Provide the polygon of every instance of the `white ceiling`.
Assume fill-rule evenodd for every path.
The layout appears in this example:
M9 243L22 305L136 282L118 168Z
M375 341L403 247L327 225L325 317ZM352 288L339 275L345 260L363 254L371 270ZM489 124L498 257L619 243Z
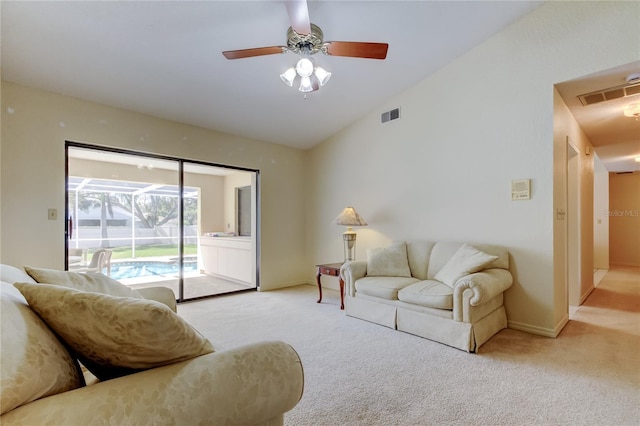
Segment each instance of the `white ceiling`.
M301 93L279 81L279 74L295 63L297 57L291 53L234 60L224 59L221 51L285 44L289 20L283 1L135 1L82 2L76 1L23 2L3 0L1 4L2 78L21 84L241 136L307 149L315 145L416 83L542 4L536 1L308 1L311 21L322 28L326 40L385 42L389 44L387 60L377 60L315 55L317 63L333 73L330 83L305 98ZM621 113L606 102L589 108L576 105L576 95L619 84L631 70L640 71L638 63L558 85L563 98L611 171L640 165L632 161L632 155L640 155L638 128L622 121ZM625 156L624 164L612 163Z
M308 1L311 21L322 28L326 41L365 41L390 43L387 60L378 60L315 55L317 63L333 73L329 83L304 99L302 93L282 83L278 75L296 62L297 56L291 53L234 60L224 59L221 51L285 44L289 20L283 1L217 1L181 2L148 1L132 2L15 2L1 1L2 78L25 85L237 135L306 149L317 144L483 41L543 3L539 1Z

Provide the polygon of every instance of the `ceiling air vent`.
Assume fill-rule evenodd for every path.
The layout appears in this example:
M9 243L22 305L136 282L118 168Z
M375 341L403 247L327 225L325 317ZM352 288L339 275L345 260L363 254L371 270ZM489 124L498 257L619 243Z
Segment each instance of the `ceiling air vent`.
M399 108L396 108L389 111L385 112L381 114L381 123L385 123L392 120L398 119L400 116Z
M631 85L623 85L605 89L603 90L580 95L578 97L583 106L591 105L602 102L634 95L640 94L640 83L636 83Z

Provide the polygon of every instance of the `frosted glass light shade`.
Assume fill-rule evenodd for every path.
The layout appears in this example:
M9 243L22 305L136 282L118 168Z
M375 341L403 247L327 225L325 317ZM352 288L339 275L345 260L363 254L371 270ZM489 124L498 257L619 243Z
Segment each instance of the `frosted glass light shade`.
M311 84L311 81L309 77L302 77L299 89L299 91L304 92L309 92L313 91L313 88Z
M315 74L319 81L321 87L322 86L323 86L328 82L331 77L331 72L328 72L321 67L317 66L315 70Z
M280 75L280 77L284 83L291 87L293 84L294 80L296 76L296 70L292 67L288 69L284 72L284 73Z
M306 58L301 58L296 65L296 70L298 74L299 75L304 78L305 77L310 77L314 70L314 65L312 61L310 59Z

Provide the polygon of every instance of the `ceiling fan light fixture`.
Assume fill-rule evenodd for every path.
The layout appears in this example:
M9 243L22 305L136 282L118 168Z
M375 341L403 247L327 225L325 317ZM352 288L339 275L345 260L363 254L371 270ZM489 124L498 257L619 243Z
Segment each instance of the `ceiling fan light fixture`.
M332 73L325 70L321 67L319 66L315 68L315 75L318 79L320 84L320 86L324 86L329 80L331 77Z
M311 76L314 70L314 64L312 60L308 58L304 57L298 61L296 65L296 70L299 75L304 78L307 77L307 78Z
M638 119L640 116L640 103L632 103L625 107L623 112L626 117L630 117Z
M310 77L306 76L301 78L301 82L299 87L299 91L305 93L313 91L313 87L312 86Z
M280 75L281 80L286 84L291 87L292 87L297 74L295 69L292 67L288 69L285 72Z

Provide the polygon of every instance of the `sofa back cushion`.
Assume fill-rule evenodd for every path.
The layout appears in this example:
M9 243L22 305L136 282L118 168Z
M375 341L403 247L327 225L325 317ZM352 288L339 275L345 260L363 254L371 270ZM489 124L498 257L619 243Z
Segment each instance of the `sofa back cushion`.
M81 273L29 267L25 265L24 269L37 283L52 284L66 287L82 291L93 292L104 294L117 297L129 297L141 299L143 298L139 292L101 273ZM26 281L16 281L20 283Z
M84 382L79 365L69 352L42 320L32 311L22 295L11 283L3 281L0 284L0 346L2 350L0 374L0 410L2 414L15 408L40 398L71 390L83 386ZM6 269L3 264L2 278L8 280L14 278L12 274L17 271Z
M13 266L2 264L0 264L0 280L7 283L24 282L32 283L36 283L36 281L22 269Z
M407 241L407 253L408 261L412 276L421 280L427 280L428 278L429 261L435 242L427 241Z
M433 247L429 260L428 273L428 279L435 279L436 274L441 270L463 245L465 243L459 242L437 242ZM470 244L475 248L489 255L497 256L497 259L490 264L485 268L494 268L509 269L509 255L507 250L503 247L495 245L485 244Z
M407 247L405 242L394 243L387 247L370 249L367 250L367 276L411 277L411 271L409 267L407 256Z

